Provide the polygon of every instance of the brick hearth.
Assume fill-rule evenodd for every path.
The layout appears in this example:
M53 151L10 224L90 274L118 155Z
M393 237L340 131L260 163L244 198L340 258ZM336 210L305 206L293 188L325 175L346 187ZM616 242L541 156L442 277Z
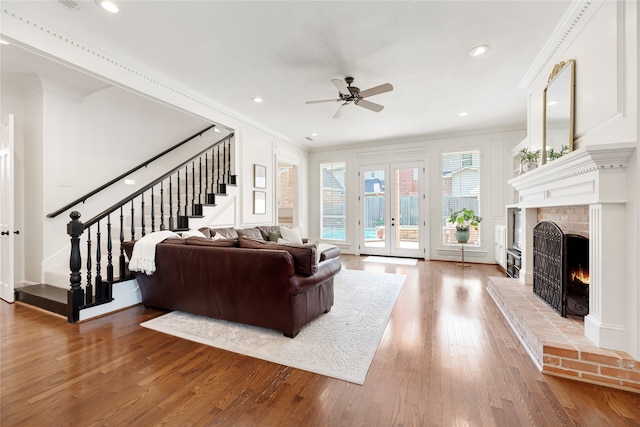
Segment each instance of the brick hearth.
M534 295L531 286L524 285L516 279L490 276L487 289L536 364L543 373L640 393L640 363L624 352L599 348L584 336L584 322L579 319L561 317L540 299Z

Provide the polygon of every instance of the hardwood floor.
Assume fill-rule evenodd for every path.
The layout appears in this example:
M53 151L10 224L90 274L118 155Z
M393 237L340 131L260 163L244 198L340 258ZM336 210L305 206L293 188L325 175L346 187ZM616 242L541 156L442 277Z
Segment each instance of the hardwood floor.
M0 426L152 426L156 425L197 426L331 426L338 425L385 426L640 426L640 395L539 374L486 291L487 276L502 274L495 266L477 264L465 269L452 263L419 261L417 267L363 262L364 257L342 255L343 268L406 274L406 281L363 386L353 384L213 348L140 327L139 323L164 313L138 306L86 323L71 325L63 318L20 303L0 303L1 331L1 387Z

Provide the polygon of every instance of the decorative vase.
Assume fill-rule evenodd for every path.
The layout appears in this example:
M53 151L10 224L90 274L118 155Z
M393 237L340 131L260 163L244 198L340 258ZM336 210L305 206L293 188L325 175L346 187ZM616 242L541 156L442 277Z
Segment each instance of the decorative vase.
M457 242L460 243L464 243L468 242L469 238L469 231L467 230L456 230L455 234Z

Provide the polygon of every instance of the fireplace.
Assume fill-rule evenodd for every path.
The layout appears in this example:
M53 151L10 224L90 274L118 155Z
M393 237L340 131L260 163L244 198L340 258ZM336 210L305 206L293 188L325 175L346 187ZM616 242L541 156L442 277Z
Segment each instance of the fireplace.
M565 234L558 225L551 221L542 221L533 228L533 292L549 305L563 317L571 316L584 317L589 313L589 238L574 234Z

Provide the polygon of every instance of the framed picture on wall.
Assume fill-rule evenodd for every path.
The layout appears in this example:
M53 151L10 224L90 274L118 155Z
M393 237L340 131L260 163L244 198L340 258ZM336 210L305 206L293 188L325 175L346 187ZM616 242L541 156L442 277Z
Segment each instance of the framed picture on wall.
M253 202L254 208L253 214L266 214L266 192L262 191L254 191L254 198Z
M266 166L258 165L259 164L254 164L254 187L257 188L262 188L266 189Z

